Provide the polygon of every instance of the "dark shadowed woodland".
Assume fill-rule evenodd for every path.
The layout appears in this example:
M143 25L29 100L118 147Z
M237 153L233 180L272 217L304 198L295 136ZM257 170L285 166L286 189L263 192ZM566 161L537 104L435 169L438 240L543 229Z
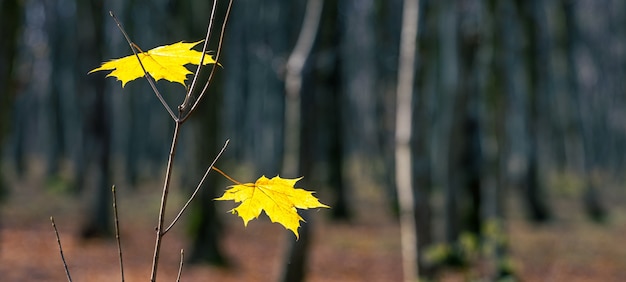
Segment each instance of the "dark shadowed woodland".
M213 201L232 183L212 172L186 215L164 243L159 281L176 281L181 247L186 252L181 281L412 281L438 281L626 281L626 249L621 245L626 229L625 188L626 154L626 2L614 0L339 0L235 0L228 21L218 67L207 95L180 135L167 217L174 217L227 139L230 143L216 165L238 179L253 182L258 176L304 177L297 186L316 191L316 197L333 208L304 211L299 240L263 215L244 228L241 219L228 212L234 204ZM0 272L8 281L64 281L65 273L49 218L55 217L69 270L76 281L119 281L120 275L114 234L111 186L116 185L126 280L147 281L161 188L174 125L143 77L120 88L120 82L101 73L86 74L104 61L133 54L108 11L114 11L133 41L144 50L181 41L192 42L205 38L213 1L200 0L88 0L4 0L0 4ZM181 85L160 81L156 83L168 103L177 106L186 91ZM215 26L222 25L228 1L217 1ZM208 49L216 51L219 36L213 36Z

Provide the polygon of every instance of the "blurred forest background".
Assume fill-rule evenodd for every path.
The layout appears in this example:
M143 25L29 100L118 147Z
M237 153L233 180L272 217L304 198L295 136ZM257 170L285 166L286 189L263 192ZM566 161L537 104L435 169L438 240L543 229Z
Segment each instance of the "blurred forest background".
M624 175L626 164L626 2L614 0L420 0L412 108L412 178L420 276L445 280L450 270L461 279L516 277L530 280L570 281L625 280L626 255L617 242L624 230ZM174 167L176 198L185 199L227 138L231 142L217 166L242 182L262 176L305 177L298 185L312 191L333 209L306 214L298 243L291 238L275 240L278 230L259 223L244 230L239 219L225 213L230 207L211 201L230 184L216 174L211 176L179 236L189 260L238 269L231 250L249 246L248 256L264 261L268 245L257 254L249 244L280 244L270 271L220 280L335 281L401 280L398 210L394 165L396 98L403 0L274 0L252 1L235 1L225 36L220 68L204 102L183 133ZM25 249L25 261L62 273L47 217L67 218L65 238L71 246L73 238L112 238L111 185L115 184L122 195L122 229L143 226L146 239L134 239L140 231L126 233L129 242L152 241L160 186L174 125L143 78L120 88L120 82L99 73L86 75L103 61L131 54L127 44L108 13L113 10L131 37L143 50L184 40L190 42L204 38L211 10L211 0L90 0L4 0L0 5L0 118L2 213L1 261L14 261L1 271L18 280L63 276L32 272L9 253L14 242L45 241L51 257L37 263L34 251ZM304 52L295 95L287 83L292 72L288 64L298 42L306 42L307 34L313 46ZM182 101L185 88L160 81L159 88L173 108ZM226 6L223 0L218 8L217 26L221 25ZM90 247L76 243L75 261ZM558 256L582 246L574 260ZM29 237L14 230L36 230L38 236ZM255 236L233 235L232 227ZM312 19L308 30L303 27L305 18ZM150 222L123 227L140 219ZM322 9L318 22L313 9ZM108 245L114 262L114 246ZM177 266L175 250L171 264Z

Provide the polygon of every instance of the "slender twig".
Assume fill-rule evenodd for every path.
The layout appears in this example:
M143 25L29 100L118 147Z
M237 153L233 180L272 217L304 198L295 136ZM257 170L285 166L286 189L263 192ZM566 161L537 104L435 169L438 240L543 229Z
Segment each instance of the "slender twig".
M171 180L171 175L173 166L173 162L178 142L179 132L180 127L182 123L181 121L176 121L169 155L167 165L166 173L161 200L158 224L156 232L156 239L153 260L151 278L150 282L155 282L157 273L158 263L163 235L163 228L165 213L166 206L168 197L169 188Z
M72 281L68 267L68 266L65 259L61 243L59 234L53 217L51 216L50 218L56 237L60 253L60 254L63 264L65 270L66 276L69 282L73 282Z
M141 60L138 55L136 48L137 45L130 40L130 38L122 26L121 23L113 13L111 10L109 13L116 23L126 40L137 59L144 73L145 78L149 83L153 91L162 104L168 112L173 120L177 121L178 119L169 105L164 99L160 93L157 88L154 80L151 76L146 70Z
M178 273L176 281L179 282L180 282L180 280L182 272L184 260L184 251L185 250L181 249L180 254L180 260Z
M212 30L215 17L215 13L217 5L217 0L214 0L210 18L206 34L204 41L201 58L193 78L192 82L190 86L183 102L181 105L181 109L184 111L188 106L190 102L189 100L191 97L198 79L200 71L203 66L204 60L207 50L208 46L211 36L211 30ZM215 62L217 65L217 58Z
M165 235L176 223L182 215L191 202L195 197L198 192L202 186L206 178L211 170L226 148L229 143L229 140L226 140L225 144L214 159L209 167L206 171L201 180L198 184L196 188L188 200L184 205L168 227L163 231L163 235Z
M120 269L121 277L121 281L123 282L125 281L124 277L123 258L121 244L121 240L119 228L119 221L117 205L116 188L114 184L111 189L112 191L113 208L114 214L115 236L117 244L119 260Z
M225 30L229 17L232 6L232 0L229 0L228 6L221 29L219 41L218 46L215 57L215 64L213 64L209 77L197 99L195 99L194 103L190 110L183 116L182 121L184 121L188 119L192 112L194 112L203 96L204 96L211 82L214 75L216 69L219 64L219 59L221 54L222 46Z

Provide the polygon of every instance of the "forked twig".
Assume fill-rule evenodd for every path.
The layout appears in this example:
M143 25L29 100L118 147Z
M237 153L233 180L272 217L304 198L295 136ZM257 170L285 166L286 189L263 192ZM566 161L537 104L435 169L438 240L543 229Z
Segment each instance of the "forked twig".
M130 40L130 38L122 26L121 23L113 13L112 11L109 11L110 16L112 17L125 38L131 49L133 53L136 57L144 73L145 78L146 78L155 94L162 104L166 109L174 121L177 121L178 119L169 105L164 99L160 93L157 88L154 80L151 76L146 70L141 60L138 55L136 48L136 44Z
M176 281L179 282L180 282L180 280L182 272L184 260L184 251L185 250L181 249L180 254L180 261L178 273Z
M184 111L187 108L196 84L199 76L200 71L203 66L204 58L205 58L208 46L211 36L211 30L212 30L215 17L215 13L217 5L217 0L214 0L210 18L203 46L201 58L193 78L192 82L190 86L183 102L181 105L181 109ZM218 63L216 57L215 63Z
M189 204L193 199L202 185L208 173L227 146L228 140L203 177L200 183L190 198L170 225L164 230L164 219L171 179L174 158L181 126L196 108L211 83L221 51L225 28L232 5L233 0L230 0L221 31L215 61L206 83L201 92L195 100L191 98L194 89L205 57L214 19L217 0L214 0L213 7L200 62L193 79L192 85L189 89L182 104L178 106L178 115L174 114L168 103L164 99L156 87L154 79L146 70L137 52L139 48L132 42L119 21L111 11L110 13L126 40L138 61L144 73L154 92L175 122L175 126L169 153L159 212L158 224L156 228L156 239L152 264L152 269L150 281L155 282L157 274L158 264L163 237L178 220ZM194 103L188 111L186 110L192 99ZM179 276L182 269L182 251L181 253L181 270L179 270ZM120 263L121 261L121 250L120 252Z
M185 204L181 209L170 225L163 231L163 235L164 235L172 228L182 215L191 202L195 197L198 192L202 186L206 178L211 170L226 148L229 143L229 140L226 140L225 144L214 159L209 167L206 171L201 180L192 194L188 200Z
M119 261L121 276L121 281L124 282L124 277L123 258L122 254L121 241L119 227L119 221L117 205L116 198L116 188L113 184L112 188L113 208L114 214L115 236L117 244L118 249Z
M56 237L60 253L60 254L63 264L65 270L66 276L69 282L72 282L71 276L69 271L68 266L65 259L61 243L59 234L53 217L51 216L50 218Z
M219 41L218 46L215 57L215 64L213 64L209 77L197 99L195 99L194 103L190 110L181 118L182 122L188 119L192 112L194 112L203 96L204 96L211 82L218 64L221 53L222 46L225 30L229 17L232 6L232 0L229 0L228 6L221 29ZM203 48L203 53L206 52ZM210 33L210 30L206 32ZM205 46L206 48L206 41Z

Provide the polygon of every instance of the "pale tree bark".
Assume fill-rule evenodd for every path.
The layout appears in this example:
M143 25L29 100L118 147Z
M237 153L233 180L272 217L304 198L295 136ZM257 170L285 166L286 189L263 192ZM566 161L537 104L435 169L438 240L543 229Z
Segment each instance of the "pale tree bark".
M314 117L309 116L314 112L311 94L311 90L305 91L308 87L303 87L305 82L305 72L309 72L308 62L317 36L324 4L324 0L308 0L304 18L297 42L287 61L286 67L285 86L286 97L285 106L285 147L282 174L287 177L296 177L304 175L313 175L313 166L314 154L313 137ZM301 211L302 215L306 223L299 229L299 240L294 241L292 236L288 236L289 247L281 280L287 282L303 281L306 275L306 266L311 238L311 230L314 224L313 219L308 211ZM304 183L308 180L303 179Z
M419 20L419 0L405 0L403 6L402 24L400 42L400 51L398 67L398 79L396 97L396 123L395 138L396 142L395 155L395 163L396 185L400 210L400 221L403 269L404 281L415 281L419 276L417 264L419 253L417 247L417 237L415 217L415 205L412 181L412 154L411 150L412 126L412 112L414 89L417 33Z

